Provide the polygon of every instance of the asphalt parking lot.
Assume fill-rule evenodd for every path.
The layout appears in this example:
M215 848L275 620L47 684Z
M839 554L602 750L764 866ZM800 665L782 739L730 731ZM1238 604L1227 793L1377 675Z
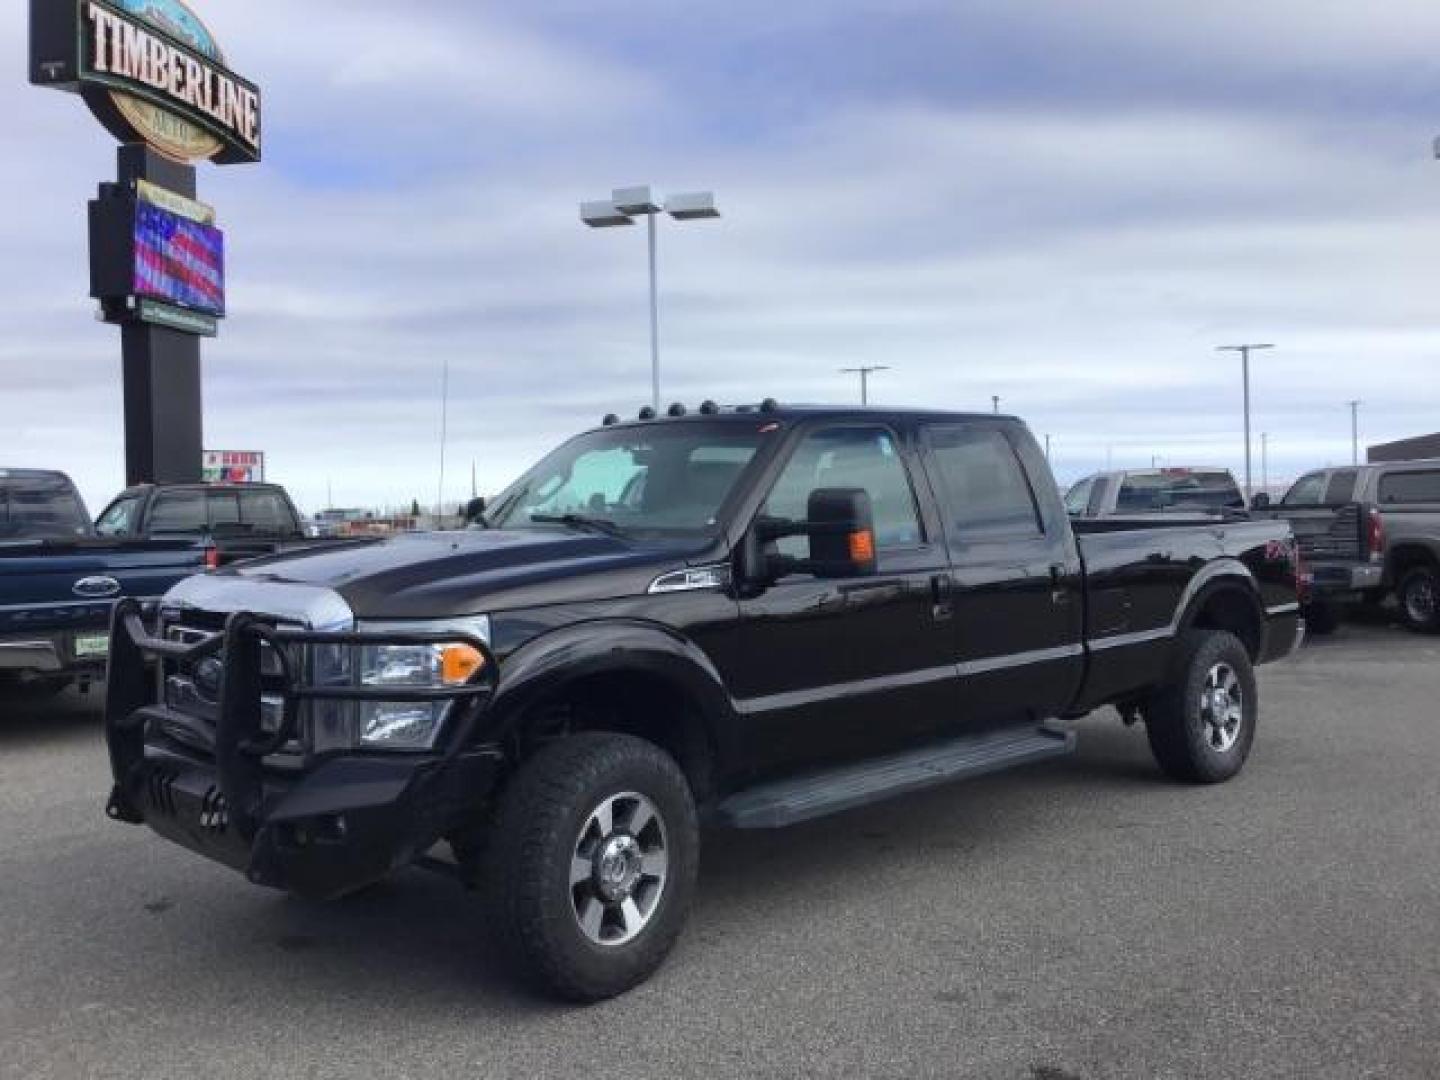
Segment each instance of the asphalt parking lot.
M1007 1077L1028 1080L1116 1077L1435 1077L1440 1063L1440 642L1380 626L1350 627L1261 675L1266 708L1255 753L1243 777L1224 787L1191 790L1164 782L1151 763L1142 733L1100 716L1084 722L1079 756L780 833L708 836L699 903L686 938L659 977L621 1000L577 1010L524 997L493 970L476 902L449 882L417 872L332 906L306 904L256 888L140 830L109 824L100 811L108 781L95 704L66 698L51 708L0 705L0 1077L839 1076Z

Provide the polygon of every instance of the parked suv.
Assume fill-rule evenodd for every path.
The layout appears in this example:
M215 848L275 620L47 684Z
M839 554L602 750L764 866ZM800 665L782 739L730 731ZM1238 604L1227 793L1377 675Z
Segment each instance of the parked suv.
M475 528L259 560L179 584L152 613L131 602L116 613L106 725L114 783L107 812L244 872L250 881L323 898L356 890L406 865L443 866L484 890L498 947L536 984L573 1000L621 993L653 972L680 933L696 884L701 821L745 830L785 826L936 785L1070 753L1076 718L1107 705L1143 721L1158 765L1178 781L1213 784L1237 775L1251 750L1260 714L1253 666L1288 655L1302 639L1293 540L1284 521L1070 523L1036 440L1015 418L933 412L780 407L770 400L754 407L612 421L563 444L501 494Z
M1314 576L1307 614L1317 631L1330 629L1345 606L1358 602L1377 602L1394 592L1405 625L1422 632L1440 633L1440 459L1315 470L1298 479L1272 513L1290 521L1302 553Z

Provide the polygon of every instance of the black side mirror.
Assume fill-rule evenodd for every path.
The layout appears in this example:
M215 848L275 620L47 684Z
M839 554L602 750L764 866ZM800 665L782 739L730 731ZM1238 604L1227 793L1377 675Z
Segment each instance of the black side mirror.
M486 508L486 500L482 497L476 497L465 503L464 516L467 523L481 522Z
M812 491L808 500L807 510L810 558L808 569L818 577L842 578L872 575L876 570L876 560L872 505L868 492L860 488L826 488Z
M821 578L847 578L871 575L877 571L872 505L868 493L860 488L828 488L813 490L807 502L807 520L798 522L763 518L757 521L742 543L738 566L740 578L754 586L763 587L790 573L809 573ZM809 558L801 559L769 553L765 545L784 537L803 535L809 538Z
M1272 504L1271 496L1265 492L1260 492L1253 497L1251 504L1251 509L1262 510L1269 509Z

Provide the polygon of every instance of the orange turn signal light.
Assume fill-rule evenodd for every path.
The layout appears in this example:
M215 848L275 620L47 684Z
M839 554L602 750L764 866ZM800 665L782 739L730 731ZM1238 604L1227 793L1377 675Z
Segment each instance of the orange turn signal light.
M485 660L483 654L473 646L465 643L453 643L442 646L440 668L442 682L448 686L465 685L484 666Z
M849 533L849 552L852 562L872 562L875 557L874 535L869 529Z

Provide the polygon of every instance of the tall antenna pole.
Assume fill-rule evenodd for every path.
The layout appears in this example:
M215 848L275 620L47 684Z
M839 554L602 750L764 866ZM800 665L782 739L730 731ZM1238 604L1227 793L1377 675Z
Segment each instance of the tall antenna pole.
M437 487L437 502L436 506L437 524L439 518L443 517L445 470L445 460L448 429L448 355L442 360L442 407L440 441L439 477Z

